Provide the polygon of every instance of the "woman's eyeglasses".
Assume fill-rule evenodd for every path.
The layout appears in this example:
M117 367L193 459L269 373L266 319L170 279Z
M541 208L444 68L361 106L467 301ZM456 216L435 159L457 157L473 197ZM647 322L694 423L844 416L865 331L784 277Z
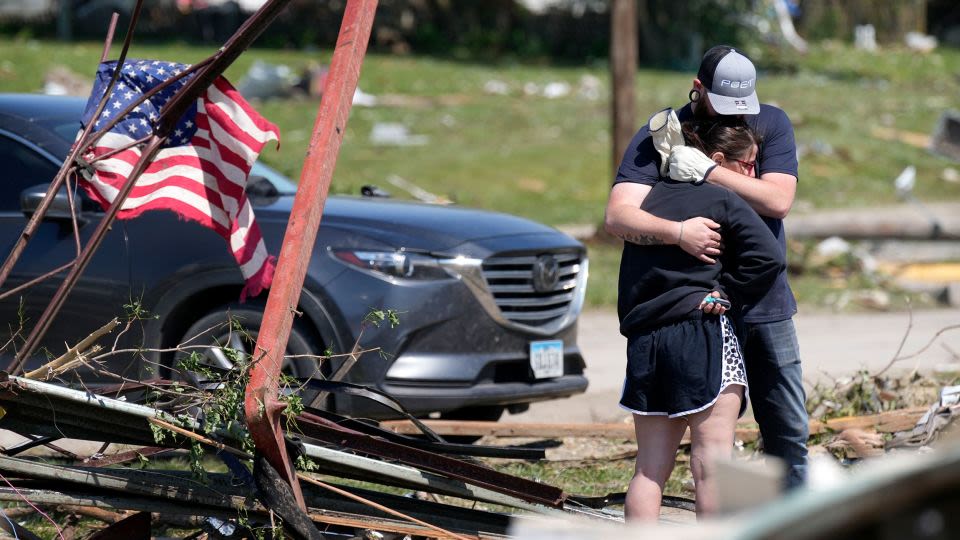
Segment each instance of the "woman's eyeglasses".
M753 175L756 167L756 161L749 162L737 159L732 159L741 165L748 173L748 174Z

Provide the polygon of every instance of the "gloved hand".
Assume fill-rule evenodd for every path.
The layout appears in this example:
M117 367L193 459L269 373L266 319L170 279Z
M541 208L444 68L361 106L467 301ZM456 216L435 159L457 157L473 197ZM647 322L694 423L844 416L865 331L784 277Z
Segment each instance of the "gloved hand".
M702 183L717 164L698 149L690 146L674 146L671 150L668 161L669 165L669 175L673 180L698 184Z
M668 159L670 154L670 150L675 146L684 144L684 140L679 120L674 110L669 107L653 115L648 122L648 126L654 146L660 155L661 159L660 172L661 176L667 176L668 172Z

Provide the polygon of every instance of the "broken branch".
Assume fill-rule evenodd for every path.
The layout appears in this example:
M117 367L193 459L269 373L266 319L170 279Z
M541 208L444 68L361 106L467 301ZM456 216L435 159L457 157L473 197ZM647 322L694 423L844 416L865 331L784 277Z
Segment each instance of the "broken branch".
M42 366L24 375L25 378L36 380L44 380L48 379L55 374L57 370L76 360L79 356L84 355L89 356L86 352L98 339L112 331L120 324L118 319L115 318L92 333L75 346L70 348L66 353ZM99 352L99 348L92 352Z

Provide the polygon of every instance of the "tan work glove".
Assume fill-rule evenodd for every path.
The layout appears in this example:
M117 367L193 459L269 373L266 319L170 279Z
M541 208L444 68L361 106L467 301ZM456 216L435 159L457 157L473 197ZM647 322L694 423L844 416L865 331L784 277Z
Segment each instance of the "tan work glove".
M718 165L697 148L682 145L673 147L668 158L670 178L677 181L699 184L704 182L709 173Z
M655 147L661 157L660 172L661 176L667 176L668 172L668 160L671 149L675 146L684 144L684 140L679 120L674 110L669 107L653 115L648 122L648 127Z

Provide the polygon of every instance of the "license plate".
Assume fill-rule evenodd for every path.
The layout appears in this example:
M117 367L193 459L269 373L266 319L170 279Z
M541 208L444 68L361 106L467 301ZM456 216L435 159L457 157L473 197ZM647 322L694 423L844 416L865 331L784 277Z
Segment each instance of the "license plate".
M529 347L530 351L530 364L535 378L539 379L559 377L564 374L563 357L563 342L559 340L553 340L551 341L539 341L531 342Z

